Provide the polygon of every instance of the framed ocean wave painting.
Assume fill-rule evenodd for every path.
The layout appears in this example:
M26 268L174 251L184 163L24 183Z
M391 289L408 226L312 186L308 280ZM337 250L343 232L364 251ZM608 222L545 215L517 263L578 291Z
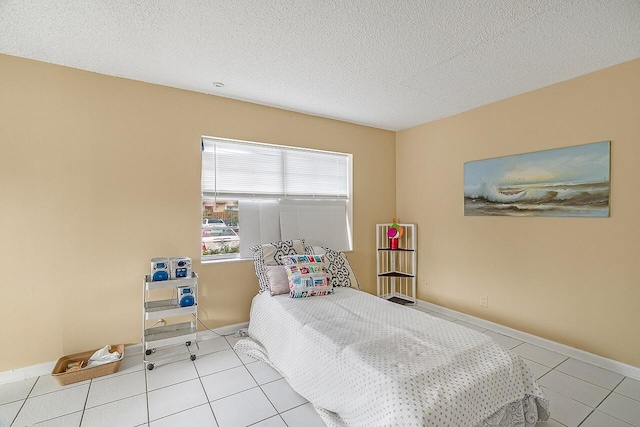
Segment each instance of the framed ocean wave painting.
M610 141L595 143L469 162L464 163L464 216L557 216L580 217L610 217Z

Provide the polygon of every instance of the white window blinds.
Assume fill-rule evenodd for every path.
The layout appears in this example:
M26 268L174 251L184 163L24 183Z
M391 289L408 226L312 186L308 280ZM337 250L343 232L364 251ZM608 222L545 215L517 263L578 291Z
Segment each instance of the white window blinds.
M307 150L286 150L285 155L285 168L284 191L287 196L307 196L315 198L322 197L344 199L348 197L348 156L343 154L329 153Z
M350 156L346 154L253 143L249 143L212 138L202 138L203 154L202 187L203 197L214 197L241 198L245 197L278 198L289 197L308 198L349 199L349 172Z

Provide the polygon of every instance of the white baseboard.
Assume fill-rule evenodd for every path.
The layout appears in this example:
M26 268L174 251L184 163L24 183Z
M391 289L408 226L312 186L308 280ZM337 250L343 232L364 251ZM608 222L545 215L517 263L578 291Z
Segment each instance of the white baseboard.
M18 381L49 374L51 373L57 361L53 361L2 372L0 372L0 385L11 382ZM236 324L220 327L212 330L198 331L198 340L203 339L210 339L217 336L231 334L239 329L248 327L249 322L244 322ZM131 355L142 353L142 343L136 344L125 346L125 357Z
M23 380L43 375L49 374L52 372L56 362L47 362L36 365L29 366L8 371L0 372L0 385L11 382Z
M543 348L596 366L619 374L633 379L640 380L640 368L597 355L527 333L469 315L431 303L417 299L416 305L425 309L446 315L466 322L471 323Z

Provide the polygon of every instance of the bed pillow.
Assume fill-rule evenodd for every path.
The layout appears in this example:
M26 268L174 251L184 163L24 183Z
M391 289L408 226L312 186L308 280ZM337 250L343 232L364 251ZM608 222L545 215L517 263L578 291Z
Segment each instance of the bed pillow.
M325 265L327 262L326 257L322 254L317 254L319 255L302 253L303 254L289 255L285 255L281 256L281 260L283 265L308 264L318 264Z
M352 287L360 289L358 281L345 253L328 248L319 246L307 246L305 252L311 255L324 255L326 259L328 271L330 275L330 281L333 287Z
M286 255L281 258L288 277L289 291L290 298L296 298L327 295L333 293L333 287L331 284L327 268L325 264L326 258L322 255L299 254L297 255Z
M280 241L257 245L250 248L253 253L254 263L254 269L259 282L260 292L269 291L269 281L264 270L264 266L283 265L280 259L282 255L304 254L305 250L304 239L292 240Z
M264 268L267 279L269 283L269 291L272 296L284 294L288 294L290 290L288 277L284 266L275 265L277 266L266 265Z

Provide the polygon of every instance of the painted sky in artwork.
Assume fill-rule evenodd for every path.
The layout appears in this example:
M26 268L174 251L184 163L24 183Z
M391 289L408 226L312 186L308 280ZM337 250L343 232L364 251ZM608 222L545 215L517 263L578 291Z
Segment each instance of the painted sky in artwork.
M484 182L497 186L504 186L528 184L561 183L592 183L609 181L609 141L596 143L498 158L465 163L465 169L464 182L465 188L477 186Z

